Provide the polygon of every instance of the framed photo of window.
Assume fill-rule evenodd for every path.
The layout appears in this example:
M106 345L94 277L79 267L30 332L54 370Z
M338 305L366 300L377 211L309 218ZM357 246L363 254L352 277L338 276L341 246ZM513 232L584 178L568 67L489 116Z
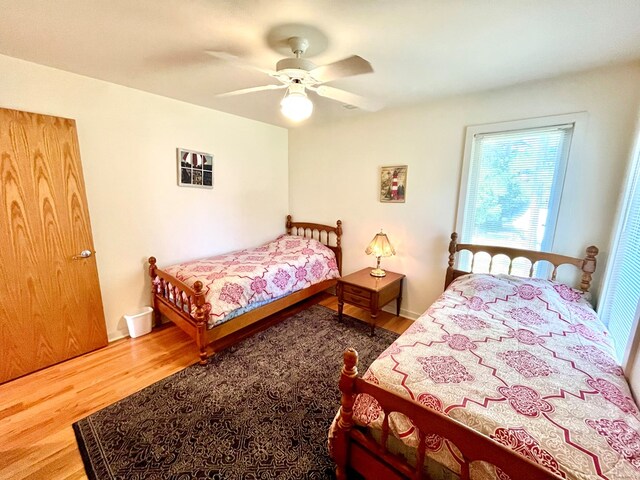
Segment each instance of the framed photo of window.
M381 167L380 182L380 202L387 203L404 203L406 197L407 175L408 165L401 165L399 166L385 166Z
M213 189L213 155L211 154L179 148L177 150L178 186L186 186Z

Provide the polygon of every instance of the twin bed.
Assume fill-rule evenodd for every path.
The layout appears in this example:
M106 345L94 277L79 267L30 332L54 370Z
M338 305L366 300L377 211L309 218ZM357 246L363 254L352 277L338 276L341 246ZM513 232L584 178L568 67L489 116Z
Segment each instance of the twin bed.
M589 246L584 259L514 249L458 244L453 234L444 293L417 321L373 362L362 378L357 378L357 352L347 349L340 381L341 406L330 432L329 443L339 479L355 471L367 478L580 479L640 479L640 415L620 367L616 363L608 333L589 304L588 295L597 249ZM530 258L529 278L534 272L534 263L544 259L553 265L551 279L522 278L506 274L470 274L454 268L454 255L466 249L474 256L483 251L491 256L508 255L510 274L516 257ZM579 290L556 281L557 266L569 263L581 270Z
M293 222L290 214L286 220L286 233L273 241L259 247L175 265L162 269L158 268L156 257L149 257L149 274L151 278L151 299L158 325L161 313L193 338L197 345L201 364L205 364L210 354L219 348L240 339L251 326L255 326L258 322L296 303L335 285L341 272L342 262L341 238L343 225L339 219L335 226L304 222Z

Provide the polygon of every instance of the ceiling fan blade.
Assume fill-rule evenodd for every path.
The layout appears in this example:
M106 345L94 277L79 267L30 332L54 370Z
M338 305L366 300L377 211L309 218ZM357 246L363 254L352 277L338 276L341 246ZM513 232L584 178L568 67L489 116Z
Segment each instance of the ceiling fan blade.
M287 88L287 85L265 85L263 86L253 87L232 91L219 94L215 95L218 97L228 97L233 96L262 91L271 90L282 89Z
M361 57L355 55L326 65L322 65L310 71L311 76L320 82L323 83L345 77L369 73L373 73L373 68L369 62Z
M278 73L273 70L267 69L250 64L246 62L240 58L234 55L230 54L226 52L216 51L209 51L211 50L205 52L211 56L238 67L261 72L273 77L278 77Z
M339 89L330 86L323 85L316 87L307 87L311 90L316 92L319 96L329 98L345 104L354 106L363 110L370 111L376 111L381 109L383 105L376 101Z

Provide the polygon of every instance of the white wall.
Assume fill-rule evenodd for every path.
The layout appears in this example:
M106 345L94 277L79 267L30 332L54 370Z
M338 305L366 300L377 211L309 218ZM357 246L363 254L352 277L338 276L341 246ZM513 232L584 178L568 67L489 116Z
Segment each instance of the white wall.
M288 134L285 129L4 56L0 56L0 107L16 109L76 119L108 333L111 340L127 333L122 315L149 303L149 285L145 259L154 254L161 265L258 244L284 232L285 217L288 212ZM176 147L182 147L214 154L214 190L177 187Z
M583 111L589 114L586 141L577 160L569 163L554 247L554 251L582 257L586 245L595 244L601 248L600 272L604 267L616 205L632 139L635 117L640 99L640 64L615 67L483 93L455 97L409 107L384 111L327 125L310 126L292 130L289 135L289 161L290 205L295 216L320 220L343 219L344 272L348 273L375 263L364 254L364 248L382 226L399 254L383 260L383 267L408 275L402 314L412 317L422 313L442 291L450 232L454 230L466 126ZM380 166L408 164L407 195L405 204L383 204L378 201L378 179Z

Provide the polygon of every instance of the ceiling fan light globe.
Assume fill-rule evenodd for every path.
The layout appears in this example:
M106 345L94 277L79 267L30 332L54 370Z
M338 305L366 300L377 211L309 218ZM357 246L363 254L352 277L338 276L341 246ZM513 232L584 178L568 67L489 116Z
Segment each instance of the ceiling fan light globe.
M302 121L310 117L313 111L313 102L303 93L292 92L294 93L289 93L282 99L280 104L281 110L284 116L295 122Z

